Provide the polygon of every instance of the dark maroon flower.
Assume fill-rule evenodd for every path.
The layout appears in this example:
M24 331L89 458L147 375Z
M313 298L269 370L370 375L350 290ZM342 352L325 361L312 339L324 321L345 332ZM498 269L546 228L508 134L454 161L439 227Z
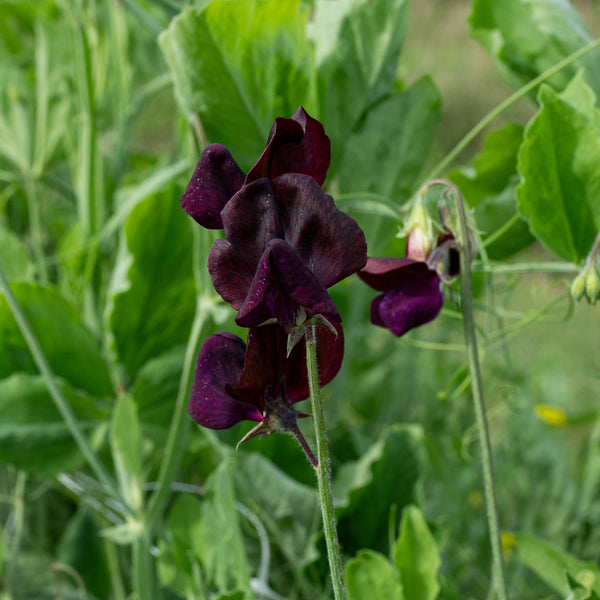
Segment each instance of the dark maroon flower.
M287 334L276 324L249 329L247 345L238 337L230 333L215 333L205 341L198 354L188 409L194 421L203 426L213 429L226 429L244 420L260 422L244 439L257 435L265 435L274 431L288 431L297 436L299 432L296 422L297 413L291 406L309 396L308 378L306 369L305 340L300 340L287 357ZM318 360L321 386L327 384L338 372L342 363L344 340L341 326L335 324L336 335L324 327L316 327Z
M318 314L332 321L340 321L340 316L327 291L329 287L363 267L366 262L366 243L364 233L353 219L335 207L332 197L324 193L315 179L307 175L286 174L271 180L263 178L244 186L227 204L221 214L226 239L217 239L209 252L208 266L216 291L239 312L235 320L240 326L253 327L276 319L288 333L308 317Z
M383 292L371 302L371 320L373 324L390 329L396 336L401 336L411 329L429 322L437 317L443 305L443 297L440 278L437 272L429 268L427 263L407 258L369 258L365 267L358 274L361 279L376 290Z
M290 119L277 118L271 130L265 150L246 176L225 147L220 144L210 144L203 151L190 181L181 199L181 207L199 223L206 228L215 229L224 228L219 214L231 197L244 185L262 178L273 179L285 173L299 173L309 175L321 186L325 180L330 161L330 141L320 123L308 115L301 106Z

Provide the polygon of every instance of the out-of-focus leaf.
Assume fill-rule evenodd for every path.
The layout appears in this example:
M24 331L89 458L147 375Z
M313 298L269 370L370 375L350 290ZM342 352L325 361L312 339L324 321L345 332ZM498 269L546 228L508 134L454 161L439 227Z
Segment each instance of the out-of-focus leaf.
M434 600L439 594L440 586L437 580L437 575L441 562L437 545L420 510L415 506L411 505L404 508L400 528L400 536L396 544L394 554L406 600Z
M475 0L470 21L472 32L490 54L504 77L515 88L522 86L592 40L582 20L568 0ZM551 78L550 83L561 90L572 77L578 65L584 68L587 82L600 94L600 65L597 49Z
M334 497L339 517L339 528L342 545L349 553L367 547L379 550L386 550L390 508L395 505L399 511L415 501L416 488L421 477L424 460L422 431L419 427L395 424L356 462L343 464L334 481Z
M517 551L522 562L535 572L545 583L561 594L565 594L567 590L567 573L577 580L584 573L590 583L589 589L593 589L596 593L600 593L600 571L595 563L583 561L567 553L553 545L532 535L517 533L514 536Z
M583 260L589 251L600 228L600 173L598 166L600 159L600 130L595 126L598 122L598 111L594 108L592 114L584 114L572 104L576 90L571 86L568 97L570 102L565 101L548 86L542 86L539 96L541 108L527 126L518 166L523 181L517 189L519 212L528 220L531 231L546 247L563 258L577 263ZM583 101L580 106L590 104L585 101L592 90L580 79L579 88Z
M345 568L345 579L349 600L370 600L374 599L397 600L405 600L405 598L397 571L385 556L370 550L362 550L358 555L347 562Z
M62 471L67 471L80 467L84 460L70 434L46 388L45 381L38 375L16 374L0 381L0 462L15 464L19 468L40 477L52 477ZM61 389L85 432L89 432L100 424L108 415L97 407L91 398L75 391L64 382L59 382Z
M197 114L210 141L225 144L243 168L248 168L256 161L262 150L268 133L276 117L291 117L300 104L312 112L314 93L311 52L305 36L305 26L308 15L307 8L295 0L218 0L210 3L202 10L187 7L159 37L161 47L173 74L177 98L187 117Z
M402 92L395 92L371 109L358 130L351 134L337 176L339 188L342 193L359 192L375 192L392 200L397 204L404 203L427 158L434 127L439 117L439 94L430 78L424 77Z
M188 218L180 207L178 198L173 190L150 197L138 204L127 219L121 244L120 253L111 284L112 302L109 321L117 353L132 379L145 362L178 345L184 344L188 337L195 310L196 290L192 266L193 250L192 233Z
M99 350L99 343L83 324L75 308L62 297L58 291L53 288L30 283L19 282L12 285L13 292L23 309L55 374L67 380L70 384L95 396L108 396L113 392L108 370ZM37 368L30 354L26 343L3 296L0 296L0 377L6 377L15 372L38 373Z
M336 169L340 158L335 149L345 148L349 135L360 126L361 119L378 103L385 99L394 91L400 54L404 39L409 2L405 0L384 0L376 2L365 0L317 0L315 7L314 32L318 70L320 116L332 141L332 171Z
M0 263L6 276L9 281L30 281L33 279L34 271L33 263L26 245L10 230L0 225Z

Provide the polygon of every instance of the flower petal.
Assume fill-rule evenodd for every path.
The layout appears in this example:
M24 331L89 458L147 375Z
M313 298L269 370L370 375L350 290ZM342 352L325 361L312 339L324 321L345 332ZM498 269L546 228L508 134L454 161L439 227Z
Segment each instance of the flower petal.
M286 173L301 173L313 177L321 186L324 182L330 161L330 141L324 132L323 126L316 120L309 116L301 106L291 119L277 118L271 130L266 148L257 162L246 177L246 184L263 177L273 178Z
M180 201L182 208L201 225L210 229L219 229L223 227L220 215L221 210L229 200L241 187L244 181L244 174L226 148L220 144L210 144L204 150L199 159L191 179Z
M424 275L406 279L398 285L373 300L371 308L371 319L373 324L386 327L397 336L401 336L411 329L429 322L438 316L443 305L443 295L440 289L440 278L434 271L430 271Z
M367 248L364 234L354 219L336 208L332 197L324 193L315 180L305 175L287 174L273 180L272 185L280 211L283 236L290 246L296 249L299 256L326 289L365 266L367 258L366 254Z
M227 392L227 388L237 386L244 366L246 346L240 338L230 333L223 332L210 335L200 349L197 359L188 410L193 420L203 426L213 429L226 429L243 420L262 421L262 416L257 402L245 402L232 398Z
M388 291L407 279L427 275L429 269L426 263L407 258L373 258L369 257L365 267L358 272L358 276L371 287L378 291Z

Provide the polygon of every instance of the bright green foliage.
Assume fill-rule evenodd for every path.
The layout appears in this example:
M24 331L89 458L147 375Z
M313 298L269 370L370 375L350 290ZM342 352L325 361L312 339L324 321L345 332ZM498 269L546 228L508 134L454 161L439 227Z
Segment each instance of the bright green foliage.
M519 158L519 171L523 180L517 191L519 212L528 220L531 231L549 249L563 258L578 263L586 257L600 228L600 172L597 167L600 160L600 132L598 111L589 100L591 91L582 79L576 79L566 92L564 99L548 86L543 86L540 91L540 110L527 126Z
M7 228L0 226L0 262L3 266L7 278L11 281L32 281L34 269L27 245L19 239L20 238Z
M0 420L0 461L13 464L39 477L55 477L58 473L80 468L83 463L83 458L79 451L46 388L44 381L40 376L21 373L0 380L0 412L3 416ZM107 417L107 411L100 409L90 397L75 390L65 382L61 382L60 387L87 435L98 429Z
M67 380L72 386L97 396L106 396L113 392L107 368L99 349L99 343L81 321L81 317L74 306L67 302L56 289L32 283L14 283L12 288L41 344L43 350L55 374ZM26 343L20 332L4 298L0 296L0 338L3 342L0 346L0 377L6 377L15 372L37 373L37 369L31 357Z
M112 300L109 316L116 352L132 378L145 362L168 349L185 342L194 313L196 301L196 291L192 267L193 254L192 245L192 234L188 218L179 207L178 198L172 189L149 197L134 208L126 221L117 266L114 272L111 286Z
M347 562L345 569L345 578L349 600L369 600L375 598L390 600L405 600L405 598L397 571L384 555L368 550L362 550L358 555Z
M491 55L503 76L515 88L525 84L592 40L581 18L568 0L474 0L472 14L469 20L473 34ZM579 64L584 67L587 80L596 92L600 92L600 64L595 53L581 59ZM561 90L576 72L576 66L571 65L551 79L552 84Z
M395 561L399 572L406 600L434 600L439 594L440 586L437 580L437 575L441 562L439 551L435 541L420 510L415 506L408 506L403 509L400 536L394 548Z

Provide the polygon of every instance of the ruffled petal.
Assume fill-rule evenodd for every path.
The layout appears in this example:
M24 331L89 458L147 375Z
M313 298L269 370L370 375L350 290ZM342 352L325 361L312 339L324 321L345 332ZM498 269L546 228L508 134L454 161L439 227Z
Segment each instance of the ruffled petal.
M193 420L203 426L213 429L226 429L243 420L262 421L258 398L252 402L245 402L232 398L226 389L237 386L244 366L246 350L246 344L238 337L230 333L224 332L211 335L200 348L197 359L188 410Z
M242 187L244 180L244 174L226 148L220 144L210 144L204 150L199 159L191 179L180 201L182 208L201 225L210 229L221 229L223 226L220 214L225 205L236 192Z
M263 177L273 178L286 173L300 173L312 176L321 186L325 180L330 161L330 141L324 132L323 126L316 120L309 116L301 106L291 119L277 118L271 130L266 148L257 162L246 177L246 184Z
M444 301L442 292L440 288L440 279L436 272L430 271L423 276L407 279L395 287L374 299L371 309L371 318L374 325L384 326L397 336L401 336L411 329L432 321L439 315Z
M354 219L336 208L332 197L324 193L315 180L305 175L289 174L273 179L272 184L280 211L282 237L297 251L298 255L321 283L327 288L364 267L367 259L367 249L365 235Z
M365 267L358 272L358 276L371 287L378 291L386 291L391 289L406 280L426 275L430 271L426 263L407 258L397 258L393 257L379 258L373 258L369 257Z

